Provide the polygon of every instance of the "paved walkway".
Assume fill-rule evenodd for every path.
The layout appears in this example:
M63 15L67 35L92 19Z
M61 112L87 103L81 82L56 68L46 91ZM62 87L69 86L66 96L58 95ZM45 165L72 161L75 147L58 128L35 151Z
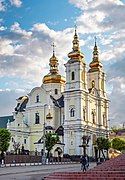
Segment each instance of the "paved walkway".
M53 172L58 172L75 171L81 171L81 164L69 163L71 164L63 164L49 165L33 166L24 166L10 167L6 167L0 168L0 180L42 180L43 178L44 177ZM95 166L95 163L91 163L90 165L90 169L91 168Z

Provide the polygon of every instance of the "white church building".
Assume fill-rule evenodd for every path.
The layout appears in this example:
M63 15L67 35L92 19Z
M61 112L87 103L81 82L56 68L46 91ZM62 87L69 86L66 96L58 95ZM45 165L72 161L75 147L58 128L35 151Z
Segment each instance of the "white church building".
M33 88L28 94L17 99L18 103L14 113L14 122L8 122L7 127L10 131L12 136L9 151L13 151L13 144L16 143L23 145L25 150L28 150L32 153L41 152L43 148L43 133L51 132L55 132L59 135L60 139L58 143L54 146L51 153L55 156L58 150L63 154L75 155L79 155L83 154L83 148L79 147L82 145L82 137L85 135L90 137L87 152L90 156L93 156L94 143L97 137L102 136L108 136L108 107L109 101L106 94L105 83L105 73L102 65L99 58L99 54L97 45L95 39L95 43L93 51L93 56L92 60L89 65L89 69L87 72L85 59L84 55L81 51L79 45L79 41L77 33L75 28L75 32L72 43L73 43L72 51L68 55L68 60L65 65L66 78L62 76L59 72L58 67L58 61L53 48L53 54L49 61L50 70L48 74L43 77L43 82L41 86Z

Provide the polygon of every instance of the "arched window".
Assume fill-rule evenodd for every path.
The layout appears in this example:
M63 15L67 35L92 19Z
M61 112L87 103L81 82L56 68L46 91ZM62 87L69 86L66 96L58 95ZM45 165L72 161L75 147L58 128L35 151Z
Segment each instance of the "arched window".
M74 70L71 74L71 80L75 80L75 75Z
M70 117L74 117L75 116L75 112L74 108L71 108L70 113Z
M55 94L58 94L58 89L55 89Z
M36 102L39 102L39 95L37 95L36 98Z
M35 113L35 124L39 124L40 122L39 123L40 120L39 113Z
M94 125L95 123L95 114L92 110L92 121Z

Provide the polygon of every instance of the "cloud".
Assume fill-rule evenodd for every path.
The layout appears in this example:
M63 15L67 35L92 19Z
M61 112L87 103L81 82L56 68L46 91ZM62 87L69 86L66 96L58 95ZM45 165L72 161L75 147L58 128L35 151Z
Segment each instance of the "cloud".
M23 36L25 38L29 38L32 34L32 32L31 31L27 32L26 30L21 29L20 24L17 22L15 22L11 27L10 31L11 30L13 32Z
M45 74L49 73L49 60L52 55L52 49L51 45L54 41L56 45L56 52L55 52L59 60L60 68L62 74L64 74L64 66L65 60L64 60L67 56L68 52L72 50L72 48L70 45L71 42L73 37L73 29L71 28L67 29L63 31L57 31L57 32L51 29L46 25L41 23L36 24L35 23L31 29L32 30L27 31L21 28L19 23L15 22L10 28L10 32L8 34L4 33L0 40L0 65L1 69L0 74L1 77L20 77L21 81L23 80L27 80L27 86L33 87L33 82L37 85L41 85L42 83L42 78ZM83 40L80 44L84 44ZM31 82L32 80L32 83L28 83Z
M125 4L123 3L119 0L109 0L105 1L95 0L96 1L90 0L86 0L82 2L79 0L69 0L69 2L73 4L77 7L81 9L82 11L81 15L76 19L76 21L82 32L87 33L100 33L114 29L116 30L123 29L125 25L125 23L124 19L125 13L124 8L125 10Z
M0 0L0 11L5 11L6 9L6 5L4 0Z
M114 125L120 126L118 125L122 126L125 121L125 112L124 108L125 100L124 101L125 97L125 77L116 77L111 80L110 81L110 85L112 85L112 91L110 95L111 100L110 105L110 112L109 117L111 126L116 126Z
M87 49L92 51L93 47L92 48L93 37L96 35L98 38L97 42L100 46L101 51L100 58L105 66L107 74L107 86L109 94L110 101L110 114L111 124L117 124L120 122L121 125L124 120L124 115L125 93L125 74L124 76L125 68L124 70L125 64L125 45L124 41L125 37L125 23L124 19L125 13L125 4L119 0L109 0L105 1L95 0L83 0L85 1L77 0L70 0L68 1L78 8L79 8L81 13L76 19L78 30L82 39L80 39L80 44L83 48L84 44L86 46L84 49L86 58L87 60L90 59L89 52L85 51ZM36 23L28 30L23 29L19 23L20 22L16 22L7 30L1 31L2 36L0 40L0 66L1 70L0 73L0 77L8 77L18 78L15 80L22 83L14 83L12 79L8 82L8 88L10 88L12 83L14 89L21 89L21 86L30 89L38 85L39 87L42 83L42 77L49 72L49 59L52 55L52 49L51 44L54 42L56 46L55 50L57 56L59 60L59 66L61 74L64 74L64 64L67 60L67 55L72 49L72 44L73 34L74 28L68 28L61 31L56 31L50 28L44 23ZM4 29L4 26L1 28Z
M22 1L20 0L10 0L11 5L12 5L18 8L19 7L21 7L22 3Z
M0 26L0 31L5 31L7 28L3 26Z
M0 89L0 101L1 99L0 106L0 116L9 115L13 114L11 113L14 112L14 108L16 107L16 99L21 96L27 94L27 91L26 91L22 89L18 89L14 90L8 89L2 90L4 89Z
M13 55L14 51L14 47L12 45L12 40L1 38L0 39L0 55Z

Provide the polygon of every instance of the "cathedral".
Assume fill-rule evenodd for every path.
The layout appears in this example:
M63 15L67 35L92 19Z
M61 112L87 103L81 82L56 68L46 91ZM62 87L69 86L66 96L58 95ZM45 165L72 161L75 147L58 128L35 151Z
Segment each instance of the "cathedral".
M76 29L75 30L72 43L73 44L72 51L68 55L68 60L65 64L66 77L63 77L59 72L58 68L59 62L55 54L54 45L53 48L53 52L52 56L49 61L50 70L48 74L43 77L43 82L41 86L33 88L26 96L19 97L17 100L17 105L14 112L14 122L7 122L7 127L11 133L11 140L10 144L9 151L14 151L14 145L18 144L20 149L23 144L25 150L31 151L29 152L33 154L36 152L39 153L43 150L44 146L43 135L49 132L55 132L59 135L59 139L58 143L56 143L51 151L52 155L56 156L57 152L60 152L61 156L64 154L75 155L79 155L83 154L83 148L79 146L81 146L83 142L82 138L85 136L89 137L87 152L89 156L94 156L94 144L97 137L102 136L107 137L108 133L108 108L109 101L106 94L105 83L105 73L103 69L102 63L100 62L98 49L97 44L95 38L95 44L93 50L93 56L92 60L89 65L89 70L86 69L86 64L84 55L80 49L79 40Z

